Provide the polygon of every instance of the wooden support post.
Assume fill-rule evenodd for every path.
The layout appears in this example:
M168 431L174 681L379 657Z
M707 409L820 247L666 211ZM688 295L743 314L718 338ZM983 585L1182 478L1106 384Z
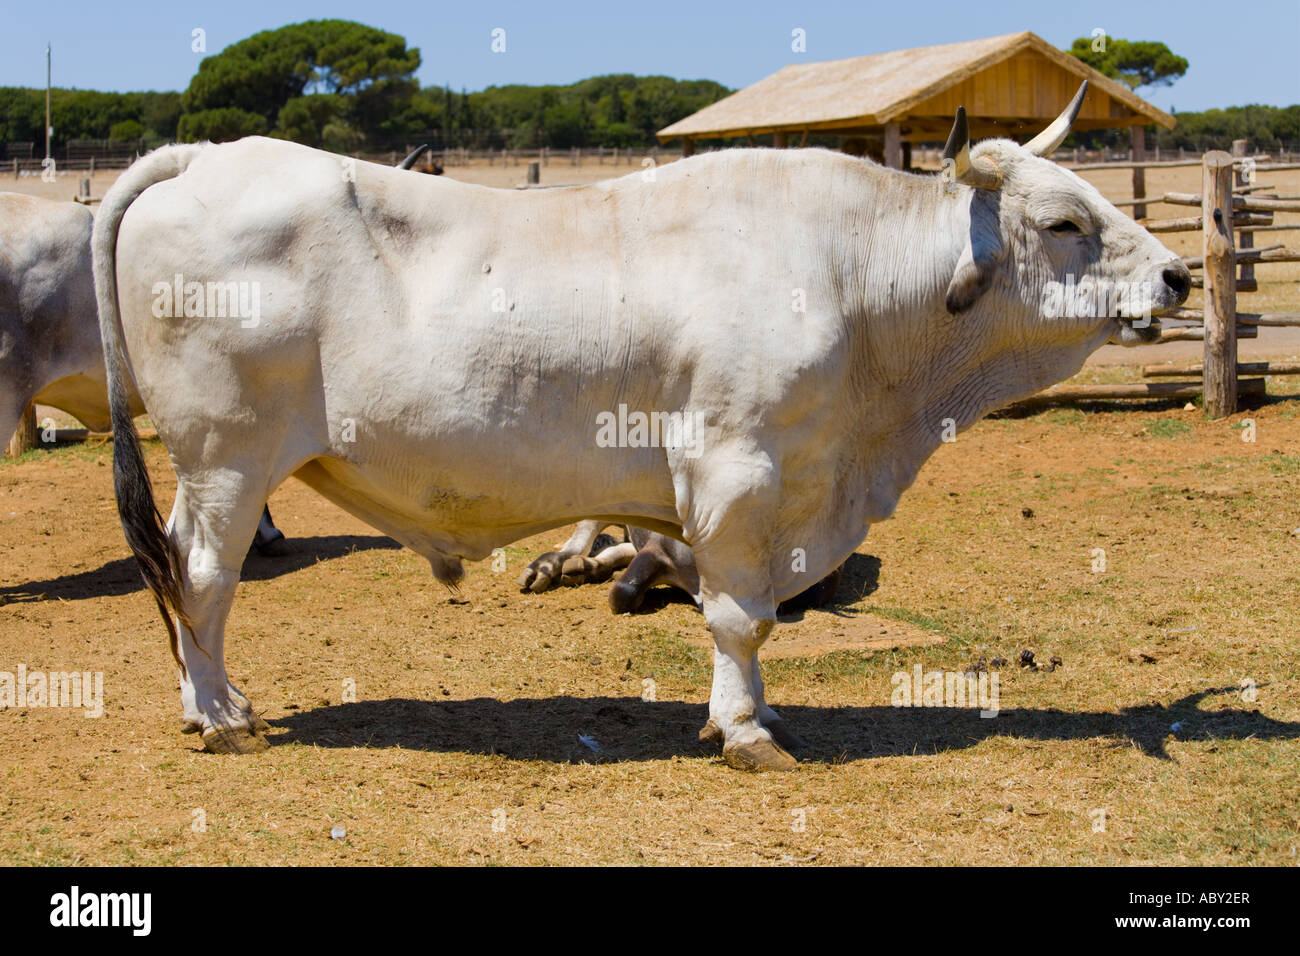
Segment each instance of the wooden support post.
M1203 181L1202 196L1204 275L1204 401L1206 413L1212 418L1223 418L1237 411L1236 282L1232 219L1232 158L1228 153L1217 150L1206 153L1203 159Z
M779 149L785 149L787 146L787 133L783 131L777 131L773 133L773 147Z
M901 133L901 125L897 122L886 123L884 130L884 165L890 168L897 169L903 169L903 155Z
M682 157L689 157L695 154L695 144L693 139L689 137L683 137L681 151L682 149Z
M26 452L36 447L38 443L38 432L36 416L34 407L29 405L26 409L17 429L10 440L8 448L9 453L12 458L17 458Z
M1145 127L1137 125L1130 127L1132 152L1132 161L1136 163L1144 162L1146 155L1145 143L1146 139ZM1133 195L1135 199L1146 197L1145 168L1136 166L1132 171L1132 181ZM1145 204L1135 204L1133 215L1135 219L1145 218L1147 214Z
M1235 159L1240 159L1246 157L1248 144L1245 139L1232 141L1232 154ZM1240 233L1237 248L1244 250L1253 248L1253 232L1243 229ZM1240 264L1240 279L1251 279L1255 276L1253 261ZM1248 186L1245 170L1237 167L1234 174L1234 186Z

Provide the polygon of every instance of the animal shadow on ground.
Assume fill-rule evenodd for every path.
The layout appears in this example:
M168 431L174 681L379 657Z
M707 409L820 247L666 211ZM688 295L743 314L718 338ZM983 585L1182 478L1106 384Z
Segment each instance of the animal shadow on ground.
M128 557L110 561L97 568L11 586L0 586L0 603L16 603L51 599L74 600L108 596L119 596L142 590L143 582L135 560ZM244 562L241 580L269 580L298 570L321 561L342 557L355 551L401 548L398 542L384 536L344 535L287 538L289 553L278 557L263 557L253 552Z
M314 708L271 721L273 746L290 743L336 748L385 748L502 755L512 759L549 761L559 763L663 760L679 755L717 754L717 748L700 744L696 734L707 718L707 705L676 701L646 702L634 697L559 697L546 699L372 700ZM1011 709L983 719L975 709L874 706L821 707L777 705L786 721L807 743L796 755L806 762L826 763L961 750L995 735L1046 741L1112 738L1116 747L1135 745L1151 758L1170 759L1166 749L1172 723L1181 722L1179 740L1295 739L1300 736L1300 722L1277 721L1248 709L1201 710L1201 701L1217 695L1236 695L1240 688L1222 687L1196 692L1167 705L1139 704L1111 712ZM580 742L579 733L594 744Z

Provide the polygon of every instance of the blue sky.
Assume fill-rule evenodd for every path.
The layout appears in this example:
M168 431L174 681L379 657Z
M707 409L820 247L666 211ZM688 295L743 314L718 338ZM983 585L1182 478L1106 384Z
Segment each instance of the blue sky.
M747 85L791 62L839 58L1030 29L1061 47L1099 27L1112 36L1160 40L1191 61L1187 75L1172 87L1143 91L1161 109L1195 110L1256 102L1284 105L1300 102L1300 1L1258 0L1235 6L1196 0L1065 3L1043 0L959 4L929 0L841 3L696 0L498 3L379 0L290 2L238 0L198 3L181 0L0 0L0 85L43 86L45 44L53 43L55 85L110 90L185 89L202 56L191 51L191 30L205 29L209 54L254 32L308 19L333 17L358 20L403 36L422 53L421 83L473 90L504 83L564 83L601 73L622 72L714 79L734 88ZM790 35L796 26L806 31L807 53L792 53ZM505 29L506 52L491 52L491 30Z

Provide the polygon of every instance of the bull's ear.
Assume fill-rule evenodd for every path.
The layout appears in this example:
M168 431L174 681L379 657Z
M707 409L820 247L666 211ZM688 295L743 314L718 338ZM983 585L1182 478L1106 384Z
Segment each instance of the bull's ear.
M970 242L962 253L947 291L945 305L950 314L957 315L967 311L989 288L1004 257L1004 248L998 228L996 204L989 208L977 199L971 203L971 217Z

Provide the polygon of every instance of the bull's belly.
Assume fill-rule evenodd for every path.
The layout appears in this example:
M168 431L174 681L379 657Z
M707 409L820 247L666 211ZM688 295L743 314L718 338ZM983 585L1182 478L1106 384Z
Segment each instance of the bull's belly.
M539 456L505 441L487 448L469 442L448 444L411 438L403 442L380 442L375 449L360 448L321 456L296 471L294 475L340 506L421 553L436 552L478 561L503 544L586 518L599 517L649 526L671 533L681 533L667 464L647 456L643 467L601 465L592 454Z

